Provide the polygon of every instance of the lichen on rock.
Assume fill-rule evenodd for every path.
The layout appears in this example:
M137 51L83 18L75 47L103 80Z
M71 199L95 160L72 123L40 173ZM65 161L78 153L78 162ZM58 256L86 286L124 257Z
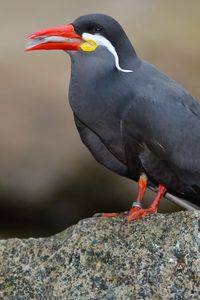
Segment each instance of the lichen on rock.
M163 299L200 299L200 211L182 212L170 214L162 214L152 215L146 218L129 223L122 217L108 219L95 217L83 220L77 224L54 236L47 238L19 240L21 239L0 240L0 247L1 260L0 265L0 299L43 299L65 299L70 300L77 299L104 300Z

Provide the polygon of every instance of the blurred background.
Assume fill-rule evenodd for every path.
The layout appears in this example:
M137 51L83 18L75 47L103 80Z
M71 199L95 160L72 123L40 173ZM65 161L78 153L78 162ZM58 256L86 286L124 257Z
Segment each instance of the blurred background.
M127 210L136 196L136 185L129 180L117 176L96 163L80 140L74 124L67 97L70 72L70 59L64 52L55 51L49 52L36 52L28 53L24 52L25 42L25 37L35 31L46 27L67 24L78 16L86 13L97 12L109 14L119 21L132 41L138 54L155 65L187 88L195 97L200 98L200 0L179 0L173 1L153 0L128 0L124 1L114 0L105 1L33 0L28 1L22 0L15 1L7 0L1 0L0 7L0 31L1 35L0 54L0 139L1 143L0 152L0 237L13 237L46 236L60 231L82 218L90 217L96 212L120 211ZM164 212L172 211L178 208L166 201L159 210ZM147 194L151 199L155 194Z

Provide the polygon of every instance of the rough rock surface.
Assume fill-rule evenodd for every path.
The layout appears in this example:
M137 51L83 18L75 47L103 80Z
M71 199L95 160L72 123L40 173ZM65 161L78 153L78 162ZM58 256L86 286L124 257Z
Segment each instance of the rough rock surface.
M0 299L29 299L70 299L97 299L101 300L152 299L200 299L200 238L199 234L200 212L182 212L164 215L160 214L151 216L142 220L129 223L122 217L110 219L101 219L96 217L84 220L61 233L49 238L31 239L24 240L14 239L0 241Z

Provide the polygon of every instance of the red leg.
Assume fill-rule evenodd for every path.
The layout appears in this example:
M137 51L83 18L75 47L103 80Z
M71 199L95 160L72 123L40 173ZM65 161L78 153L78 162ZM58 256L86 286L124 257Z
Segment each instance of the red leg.
M129 214L139 210L142 208L142 202L148 185L148 181L146 175L144 174L142 174L139 179L138 184L138 195L136 201L133 202L132 207L129 212Z
M102 213L101 216L103 217L107 217L107 218L111 217L122 216L127 216L131 213L136 212L139 210L141 210L142 205L142 201L147 188L147 178L145 174L142 174L139 179L138 184L138 195L136 201L134 202L133 203L132 207L128 213Z
M166 191L166 187L162 185L159 185L158 190L158 192L154 200L150 206L148 207L150 208L144 209L141 208L137 211L131 211L130 209L130 212L128 216L128 220L129 222L135 219L141 218L146 216L152 213L157 213L157 209L162 198L165 195Z

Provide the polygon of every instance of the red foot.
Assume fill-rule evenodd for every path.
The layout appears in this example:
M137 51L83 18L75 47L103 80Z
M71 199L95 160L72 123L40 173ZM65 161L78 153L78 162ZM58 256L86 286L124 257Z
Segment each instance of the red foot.
M125 213L126 212L122 213L102 213L100 216L102 217L109 218L121 216L122 217L128 216L133 213L136 212L137 212L142 209L139 207L132 207L129 212Z
M145 186L141 189L140 187L140 194L136 201L136 202L133 203L133 206L128 213L105 213L101 214L102 217L111 218L109 217L126 216L129 222L136 219L140 219L149 215L149 214L156 213L157 213L157 209L161 199L165 194L166 192L166 187L162 185L159 185L157 195L150 207L145 209L142 208L137 206L137 205L141 204L141 202L144 192L146 188ZM142 179L141 177L140 183L143 184Z
M128 218L127 218L129 222L130 222L136 219L140 219L149 215L149 214L156 213L157 213L157 209L151 207L146 209L144 209L137 207L132 207L128 215Z
M128 220L129 222L133 220L142 218L149 215L149 214L156 213L157 213L157 209L161 199L165 194L166 193L166 189L165 186L159 184L158 191L157 195L150 207L146 209L143 209L139 207L134 207L130 210L128 217ZM137 210L135 209L137 208Z
M129 214L127 213L103 213L102 212L101 217L109 218L121 216L126 216Z
M142 208L138 206L135 206L133 207L129 210L128 215L129 216L140 211Z

